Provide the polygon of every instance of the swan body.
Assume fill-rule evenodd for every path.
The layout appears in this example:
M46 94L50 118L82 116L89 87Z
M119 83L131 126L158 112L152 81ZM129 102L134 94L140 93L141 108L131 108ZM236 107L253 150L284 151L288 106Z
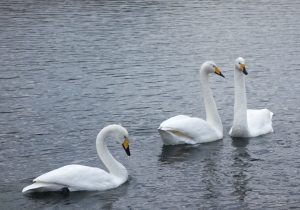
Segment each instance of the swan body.
M218 139L222 138L222 133L215 129L206 121L200 118L197 118L184 115L179 115L162 122L158 130L163 141L165 145L188 144L192 144L208 142L214 141Z
M205 107L206 113L206 120L201 119L184 115L179 115L168 119L162 122L159 127L158 130L164 145L190 144L202 143L211 142L223 138L223 128L211 90L209 86L208 77L209 73L215 73L220 76L224 77L220 70L213 61L208 61L203 63L200 69L200 78Z
M130 155L128 139L128 133L126 129L119 125L109 125L101 130L98 135L96 141L96 147L99 156L108 170L107 172L99 168L80 165L67 165L44 174L33 180L34 183L26 187L22 191L23 193L30 192L60 191L67 188L70 191L100 191L115 188L126 182L128 178L128 174L126 169L123 165L113 158L106 145L105 142L106 137L111 136L115 137L118 140L123 139L124 141L122 145L128 155Z
M245 87L245 76L243 76L248 74L246 70L245 64L245 60L240 57L236 59L235 64L234 81L235 79L235 93L234 114L234 118L233 125L229 131L229 135L233 137L255 137L269 133L273 132L272 123L272 119L273 113L267 109L256 110L252 109L247 109L247 101Z

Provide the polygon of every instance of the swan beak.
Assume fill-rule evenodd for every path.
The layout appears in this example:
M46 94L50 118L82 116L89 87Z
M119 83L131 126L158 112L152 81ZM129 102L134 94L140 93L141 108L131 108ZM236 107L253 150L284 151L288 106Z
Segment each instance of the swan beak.
M217 67L215 67L215 73L218 75L223 77L224 79L225 77L222 73L220 69Z
M122 144L123 147L127 155L130 156L129 142L128 138L125 138Z
M246 76L248 73L248 71L247 73L245 64L240 64L240 69Z

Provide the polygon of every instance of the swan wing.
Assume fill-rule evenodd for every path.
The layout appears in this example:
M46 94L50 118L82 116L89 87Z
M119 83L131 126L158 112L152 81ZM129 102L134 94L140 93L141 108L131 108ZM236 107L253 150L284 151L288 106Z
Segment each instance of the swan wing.
M53 170L40 176L33 180L35 183L34 184L47 184L56 189L58 186L62 186L62 188L67 188L71 191L86 190L104 190L114 188L120 185L119 180L116 176L110 174L100 168L83 166L81 165L68 165L63 167ZM49 190L52 191L54 190Z
M202 119L198 118L191 117L184 115L179 115L162 122L158 129L165 144L172 144L170 145L178 144L182 144L186 143L191 144L209 142L222 138L217 132L209 123Z
M36 182L32 184L23 188L22 192L24 193L31 192L42 192L59 191L63 191L63 189L69 189L66 186L57 184L49 183Z
M272 123L272 118L273 114L270 110L266 109L255 110L253 109L248 109L247 112L247 119L249 135L252 137L253 137L273 132Z

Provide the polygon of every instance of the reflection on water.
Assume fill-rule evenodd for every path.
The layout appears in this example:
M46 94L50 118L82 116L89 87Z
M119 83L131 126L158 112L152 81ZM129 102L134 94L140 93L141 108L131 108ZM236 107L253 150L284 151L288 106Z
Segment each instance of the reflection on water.
M248 185L249 179L251 179L251 175L247 173L250 171L248 170L252 165L252 163L250 163L251 159L247 146L249 143L250 139L246 138L232 138L232 145L235 149L232 154L233 158L233 162L232 167L234 169L234 173L232 177L233 178L233 182L234 188L235 190L233 194L237 196L238 196L239 200L244 201L245 198L248 192L252 190Z
M200 149L199 146L200 145L179 145L169 146L163 145L162 147L162 151L160 156L159 159L161 162L170 163L178 161L184 161L185 159L194 158L194 155L198 154Z
M247 145L248 145L251 138L243 138L235 137L231 137L232 139L232 146L233 146L237 149L235 150L239 150L241 147L243 151L245 148L246 150ZM240 152L243 153L242 151Z
M220 154L222 149L224 145L223 141L217 141L208 143L194 145L190 145L162 146L162 152L159 159L163 163L162 166L173 168L174 171L177 165L183 165L181 166L186 169L182 172L183 187L177 182L178 186L184 188L188 191L194 196L202 199L206 201L206 204L203 203L201 206L208 206L216 208L219 206L219 199L222 193L220 192L219 183L222 176L218 170L220 166ZM169 165L164 165L167 163Z
M206 153L204 156L203 166L201 176L204 188L203 195L204 193L203 198L209 200L213 200L215 201L210 203L213 207L217 207L219 204L219 199L218 199L221 195L222 194L219 189L218 185L220 177L218 171L219 165L218 165L220 157L218 154L218 150L214 152L212 150L210 151L206 151L211 153L212 154Z
M216 142L212 142L203 144L187 145L189 144L177 145L163 145L162 147L162 151L159 157L159 161L167 163L171 163L179 161L199 160L210 157L213 154L217 154L217 153L221 148L224 142L220 141L214 141Z

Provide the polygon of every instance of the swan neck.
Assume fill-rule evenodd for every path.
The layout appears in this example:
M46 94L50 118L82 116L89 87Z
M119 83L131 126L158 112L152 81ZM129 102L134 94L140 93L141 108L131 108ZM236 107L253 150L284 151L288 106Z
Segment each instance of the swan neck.
M233 127L239 127L239 129L246 129L246 131L248 126L247 123L247 100L246 95L245 80L245 76L237 69L235 69L234 75L235 87L234 89L235 91L234 113L234 118Z
M223 133L223 128L222 123L220 117L218 113L217 107L211 90L209 85L208 74L208 73L204 71L200 71L200 80L202 89L202 93L204 101L205 108L206 114L206 121L215 128L221 133L221 136Z
M106 137L108 136L109 132L109 130L105 128L101 130L97 137L96 142L96 146L97 152L101 160L105 166L108 170L110 174L123 178L127 179L128 175L126 168L112 156L106 145Z

